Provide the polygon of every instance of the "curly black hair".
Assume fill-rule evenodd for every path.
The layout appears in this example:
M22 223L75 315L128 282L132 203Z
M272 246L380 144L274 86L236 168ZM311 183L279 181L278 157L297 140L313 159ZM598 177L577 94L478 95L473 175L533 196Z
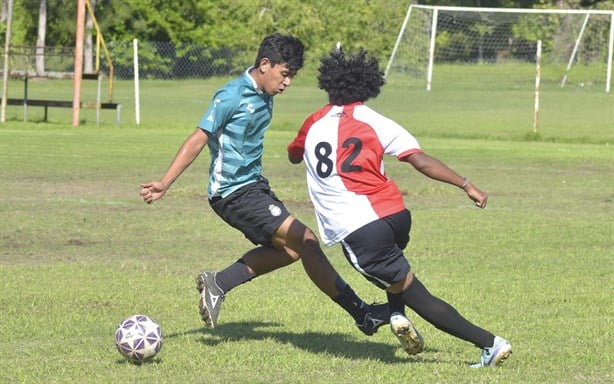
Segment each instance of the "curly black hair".
M368 56L364 49L360 49L357 53L347 55L339 48L332 51L330 55L321 59L318 78L319 88L325 90L328 94L330 104L338 105L344 105L356 102L363 102L379 95L381 87L385 84L384 73L379 70L377 58Z
M272 65L281 64L286 65L291 70L296 72L303 67L304 61L304 44L297 38L290 35L285 35L278 33L274 33L264 38L259 47L256 60L254 66L256 68L260 65L260 61L264 58L268 58Z

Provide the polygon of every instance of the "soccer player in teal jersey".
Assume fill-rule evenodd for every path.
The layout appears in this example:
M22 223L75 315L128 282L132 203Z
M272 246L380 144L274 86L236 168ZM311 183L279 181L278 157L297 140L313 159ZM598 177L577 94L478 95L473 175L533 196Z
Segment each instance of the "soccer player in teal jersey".
M216 92L212 102L197 127L207 132L210 137L208 143L212 159L209 171L210 175L209 179L208 194L209 198L228 196L232 192L261 178L262 168L261 160L263 152L263 135L268 127L272 116L273 102L273 96L260 90L252 77L247 72L242 76L230 82L223 88ZM274 92L283 93L284 88L278 88Z
M273 107L273 97L284 92L305 61L303 43L295 37L276 33L266 37L260 44L254 66L247 69L243 75L227 84L217 92L194 132L183 143L161 180L142 183L140 194L146 203L150 204L163 197L173 183L199 155L206 145L212 157L209 169L208 197L210 206L227 223L240 231L257 246L243 255L238 260L219 272L204 272L197 277L197 288L200 292L199 310L203 319L208 326L215 328L223 299L230 290L257 277L292 263L300 258L309 277L319 288L353 317L358 328L367 335L375 333L380 326L389 322L389 313L387 304L369 305L362 301L337 273L324 254L313 231L291 215L271 190L267 179L261 175L264 133L269 128Z

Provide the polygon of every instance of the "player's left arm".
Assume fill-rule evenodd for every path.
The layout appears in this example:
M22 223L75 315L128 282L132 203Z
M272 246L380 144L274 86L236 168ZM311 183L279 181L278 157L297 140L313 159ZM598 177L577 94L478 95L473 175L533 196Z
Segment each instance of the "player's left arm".
M465 191L470 199L475 202L476 206L480 208L485 208L487 203L488 195L479 189L466 179L461 176L444 163L420 151L411 154L405 157L401 160L409 163L418 171L430 178L456 186Z

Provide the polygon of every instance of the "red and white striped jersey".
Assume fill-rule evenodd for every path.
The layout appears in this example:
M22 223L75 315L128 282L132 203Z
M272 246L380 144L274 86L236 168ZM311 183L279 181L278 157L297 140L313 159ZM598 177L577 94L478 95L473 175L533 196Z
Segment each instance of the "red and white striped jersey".
M320 235L324 243L329 246L340 241L357 229L377 219L399 212L405 208L402 196L394 181L387 177L384 170L383 155L387 154L401 159L413 153L422 151L415 138L400 125L359 102L343 106L327 105L314 113L306 119L293 142L288 147L288 152L294 158L304 158L306 165L308 189L315 209Z

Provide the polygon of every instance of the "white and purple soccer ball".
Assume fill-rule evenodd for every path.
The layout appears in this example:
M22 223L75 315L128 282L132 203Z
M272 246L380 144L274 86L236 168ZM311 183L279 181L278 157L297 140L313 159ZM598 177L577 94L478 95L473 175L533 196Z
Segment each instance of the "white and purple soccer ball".
M147 316L138 314L129 317L120 322L115 332L115 343L119 352L133 363L142 363L154 357L160 350L162 346L163 337L161 329L158 323Z

